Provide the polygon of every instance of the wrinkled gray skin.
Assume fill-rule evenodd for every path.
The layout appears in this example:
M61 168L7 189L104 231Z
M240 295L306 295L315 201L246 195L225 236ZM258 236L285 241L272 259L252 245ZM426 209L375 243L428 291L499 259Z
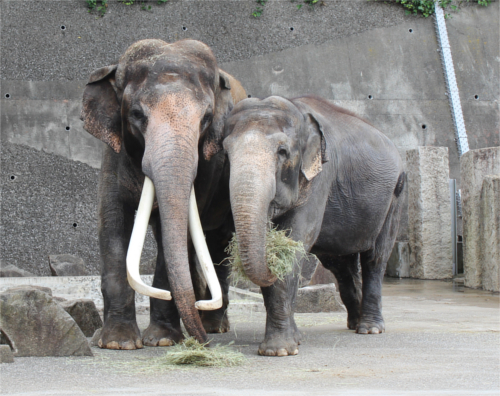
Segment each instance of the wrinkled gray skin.
M116 65L104 67L93 72L85 89L81 116L87 131L109 145L104 154L99 185L99 235L102 281L101 287L104 300L104 323L99 344L102 348L119 349L135 349L144 346L166 346L183 339L180 324L181 317L188 333L202 342L206 342L206 332L228 331L229 325L225 312L227 305L227 268L221 265L217 267L223 291L224 305L220 310L199 314L194 305L195 301L205 297L206 290L191 270L195 268L194 251L188 235L188 206L191 189L194 183L200 215L214 261L220 260L224 247L219 230L230 209L228 194L218 188L226 167L222 143L225 119L235 103L245 95L241 85L229 75L218 69L215 58L209 47L199 41L185 40L170 44L160 40L142 40L130 46ZM155 184L156 196L150 221L158 246L158 255L153 287L172 290L173 301L165 301L151 298L151 321L141 338L135 317L134 292L128 284L126 274L126 256L134 220L134 214L139 202L145 175Z
M402 203L402 193L405 177L402 161L396 148L386 136L349 112L317 97L305 96L290 100L275 96L264 99L245 99L235 106L227 123L226 139L223 144L228 154L230 165L230 197L241 258L247 274L251 280L261 286L267 311L266 336L259 348L260 355L283 356L297 354L300 335L293 317L293 308L297 290L299 267L282 281L277 281L268 271L265 259L265 236L267 224L270 219L281 229L290 229L292 239L303 241L306 250L316 254L324 266L333 272L338 280L341 297L348 311L348 327L362 334L378 334L385 330L381 309L381 287L387 261L397 234ZM358 255L361 263L361 276L358 269Z

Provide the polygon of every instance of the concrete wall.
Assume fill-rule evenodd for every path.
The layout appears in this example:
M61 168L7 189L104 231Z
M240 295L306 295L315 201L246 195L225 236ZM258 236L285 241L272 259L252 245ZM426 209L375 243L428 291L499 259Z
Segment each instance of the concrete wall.
M69 253L84 256L92 273L98 273L95 201L96 184L102 144L84 131L78 118L83 87L93 69L116 62L120 54L134 41L146 38L159 38L170 41L186 38L200 39L212 47L222 67L240 79L251 96L318 94L357 112L389 136L399 148L404 159L406 150L427 145L449 147L450 177L459 179L459 163L434 27L433 20L406 16L400 5L360 0L325 1L325 5L311 9L305 6L299 11L288 1L269 1L261 18L250 18L256 1L173 1L161 6L151 2L153 12L140 11L140 5L126 6L110 1L108 13L102 19L88 13L82 0L32 2L1 0L1 138L2 146L1 211L2 263L16 265L39 274L49 274L46 258L49 254ZM486 8L471 4L447 22L471 149L499 145L499 80L499 2ZM405 214L399 238L407 238L407 218ZM154 245L150 237L146 255L154 256Z

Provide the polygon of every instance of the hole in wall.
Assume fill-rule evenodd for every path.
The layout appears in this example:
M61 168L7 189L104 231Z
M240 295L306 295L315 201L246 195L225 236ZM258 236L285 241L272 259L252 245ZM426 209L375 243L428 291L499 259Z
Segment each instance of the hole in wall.
M182 26L182 30L185 31L187 31L187 27L186 26Z
M15 175L11 175L10 178L11 182L12 181L16 179L16 176Z
M248 97L249 98L251 98L253 96L249 94Z
M479 95L475 94L477 95L474 95L474 99L477 100L479 99Z
M10 94L8 93L6 93L5 96L5 98L9 99L10 98Z
M61 30L66 30L66 26L65 25L61 25L60 29L61 27Z
M69 131L71 129L70 126L66 126L65 129L67 131Z
M289 27L290 31L294 31L294 27L290 27L290 29Z
M427 129L427 125L426 124L422 124L421 128L424 130Z
M76 228L78 227L78 224L77 223L73 223L73 227Z
M374 99L373 98L373 96L371 95L369 95L366 97L370 100Z
M411 28L407 31L409 31L409 33L413 33L413 29Z

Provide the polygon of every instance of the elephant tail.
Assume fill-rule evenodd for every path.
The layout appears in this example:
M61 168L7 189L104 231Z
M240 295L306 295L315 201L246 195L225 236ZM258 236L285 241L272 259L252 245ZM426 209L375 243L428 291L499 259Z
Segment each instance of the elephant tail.
M400 196L400 195L403 190L405 182L406 174L405 172L401 172L401 174L400 174L394 190L394 194L396 198Z

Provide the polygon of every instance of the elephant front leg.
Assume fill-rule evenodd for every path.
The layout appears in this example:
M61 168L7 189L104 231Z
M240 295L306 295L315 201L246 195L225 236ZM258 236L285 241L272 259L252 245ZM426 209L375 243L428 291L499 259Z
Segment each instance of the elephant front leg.
M150 298L150 323L147 329L143 330L142 341L146 346L170 346L183 340L183 336L180 323L180 317L174 299L167 301L154 298ZM170 287L164 257L161 233L161 226L159 221L154 221L152 225L158 249L158 253L154 278L152 286L159 289L170 290Z
M110 349L122 349L127 350L143 348L138 326L136 322L135 307L135 293L127 281L125 260L128 242L124 229L101 228L99 236L101 255L101 287L104 303L104 322L98 342L99 348Z
M264 341L259 346L259 354L266 356L282 356L297 355L300 342L300 333L294 320L294 313L293 309L297 293L298 279L298 274L286 276L283 281L278 280L272 286L261 288L267 313L266 324L266 332Z

